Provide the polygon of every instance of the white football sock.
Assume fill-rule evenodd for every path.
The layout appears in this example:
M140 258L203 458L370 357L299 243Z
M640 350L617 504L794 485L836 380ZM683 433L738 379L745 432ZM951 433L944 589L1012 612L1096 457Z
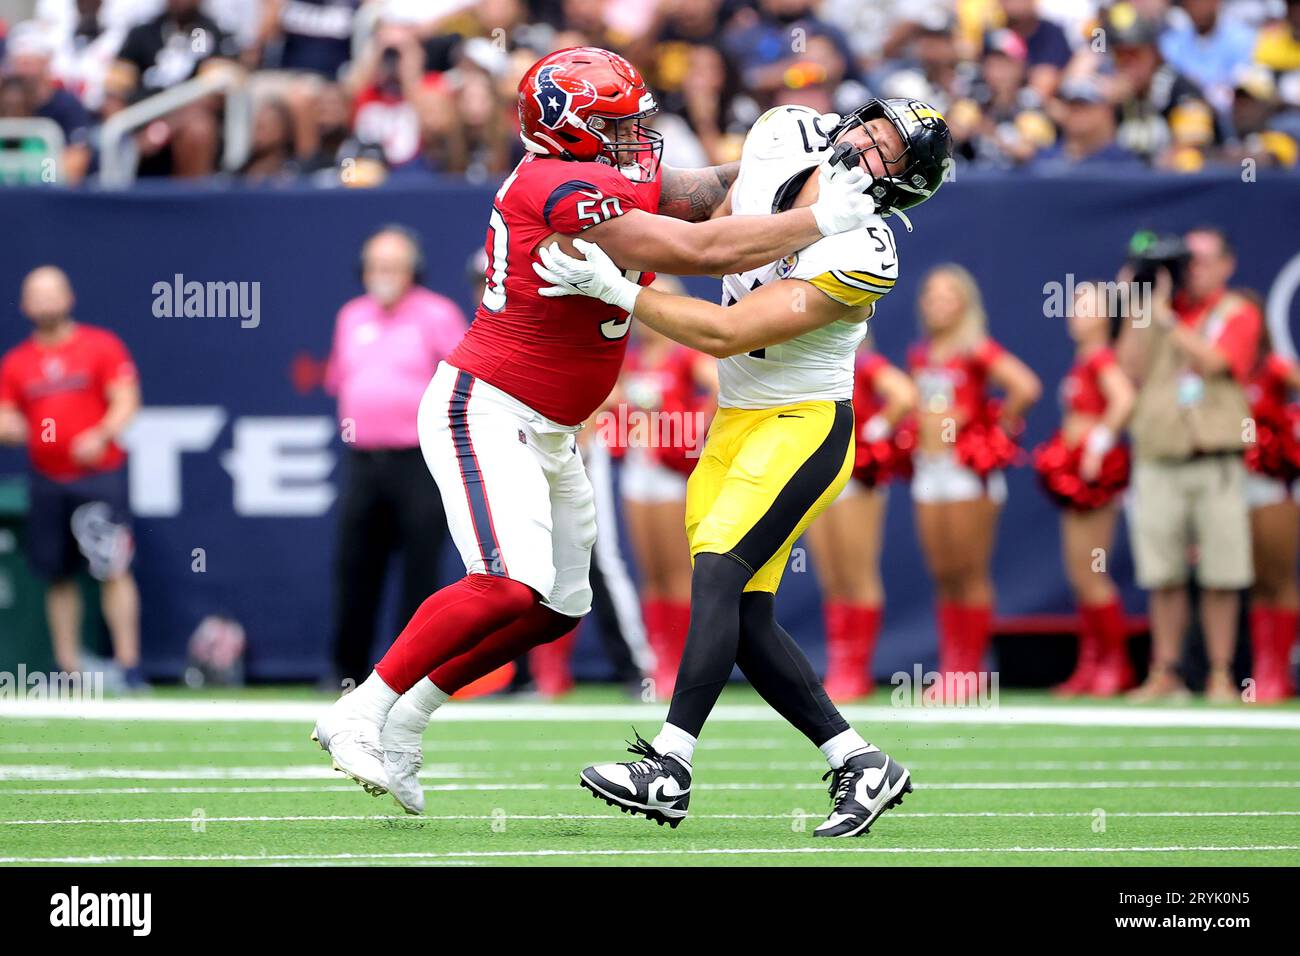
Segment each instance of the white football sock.
M848 757L860 752L870 752L878 749L866 742L856 730L851 728L824 742L819 748L826 758L831 768L837 770L843 767Z
M351 708L357 714L381 727L385 722L389 712L398 700L400 695L386 684L376 672L372 672L370 676L359 686L340 700L341 705Z
M389 716L389 724L396 722L404 729L422 734L435 711L449 700L451 695L439 688L426 676L405 694Z
M654 738L652 745L656 751L662 754L670 754L679 759L690 768L693 757L693 751L697 741L694 736L669 723L665 723L659 734Z

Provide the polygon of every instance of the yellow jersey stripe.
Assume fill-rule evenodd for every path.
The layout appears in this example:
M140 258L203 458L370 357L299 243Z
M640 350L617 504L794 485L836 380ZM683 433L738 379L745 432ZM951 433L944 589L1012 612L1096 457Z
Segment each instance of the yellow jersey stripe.
M884 291L867 289L857 284L852 284L842 281L835 272L826 272L807 280L822 292L835 301L850 307L866 307L883 295Z
M893 289L893 285L883 285L857 278L851 274L836 270L831 270L831 274L842 284L855 288L873 292L883 296Z
M896 279L878 275L864 270L838 270L850 277L882 287L891 287L896 283Z

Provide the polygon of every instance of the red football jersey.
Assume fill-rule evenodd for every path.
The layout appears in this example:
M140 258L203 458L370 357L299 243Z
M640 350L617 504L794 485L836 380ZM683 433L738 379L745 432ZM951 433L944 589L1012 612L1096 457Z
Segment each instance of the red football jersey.
M599 300L582 296L542 297L539 291L543 284L532 268L537 247L553 232L572 236L635 208L654 213L658 209L661 182L634 183L612 166L594 162L571 162L531 155L523 160L497 192L485 241L488 260L485 294L467 334L447 361L515 397L552 421L574 426L589 417L612 390L624 359L630 322L628 314ZM653 274L628 273L628 277L646 286L653 280Z
M107 330L77 324L70 335L57 345L45 346L30 338L10 351L0 365L0 402L15 405L28 422L28 449L33 470L55 480L72 480L94 472L118 469L126 459L123 450L112 442L100 462L88 469L76 463L70 455L73 439L101 421L108 408L107 387L113 383L134 378L136 374L130 355L118 337Z

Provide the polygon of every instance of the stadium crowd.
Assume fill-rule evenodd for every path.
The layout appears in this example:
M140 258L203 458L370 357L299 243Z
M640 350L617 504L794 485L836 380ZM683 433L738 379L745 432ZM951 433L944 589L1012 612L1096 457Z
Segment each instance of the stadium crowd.
M939 106L949 121L961 161L988 167L1057 172L1085 167L1146 166L1179 171L1235 166L1296 168L1300 141L1300 0L924 0L330 0L36 0L33 18L0 28L0 117L53 119L63 133L62 180L74 184L98 169L100 133L105 120L135 103L201 74L226 68L249 74L254 103L248 153L228 174L252 182L310 181L323 185L367 186L395 177L453 174L481 181L507 173L521 155L514 105L518 78L539 55L564 46L596 44L622 52L646 73L664 108L654 122L667 134L667 163L688 168L736 159L744 134L765 108L787 101L845 113L872 95L918 97ZM134 132L141 176L204 176L220 170L223 103L216 96L195 99ZM41 168L5 163L0 182L41 182ZM38 154L41 143L6 133L4 149Z

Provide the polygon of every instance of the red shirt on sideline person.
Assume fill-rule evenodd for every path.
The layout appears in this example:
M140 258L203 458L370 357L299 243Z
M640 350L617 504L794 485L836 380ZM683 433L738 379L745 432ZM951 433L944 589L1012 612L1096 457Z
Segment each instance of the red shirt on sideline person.
M61 339L52 343L40 343L34 335L8 352L0 363L0 406L13 405L26 421L28 449L33 470L53 480L67 481L122 467L126 455L115 441L107 440L103 454L94 462L81 464L73 454L75 439L101 424L109 406L108 390L113 385L136 380L136 370L128 351L117 336L106 330L75 323Z
M1172 307L1179 323L1186 326L1194 326L1205 318L1207 322L1201 334L1222 353L1234 378L1243 385L1249 381L1257 356L1259 339L1262 333L1263 321L1258 307L1247 299L1242 299L1229 310L1220 309L1220 302L1229 290L1222 288L1196 301L1189 293L1181 292L1174 297Z

